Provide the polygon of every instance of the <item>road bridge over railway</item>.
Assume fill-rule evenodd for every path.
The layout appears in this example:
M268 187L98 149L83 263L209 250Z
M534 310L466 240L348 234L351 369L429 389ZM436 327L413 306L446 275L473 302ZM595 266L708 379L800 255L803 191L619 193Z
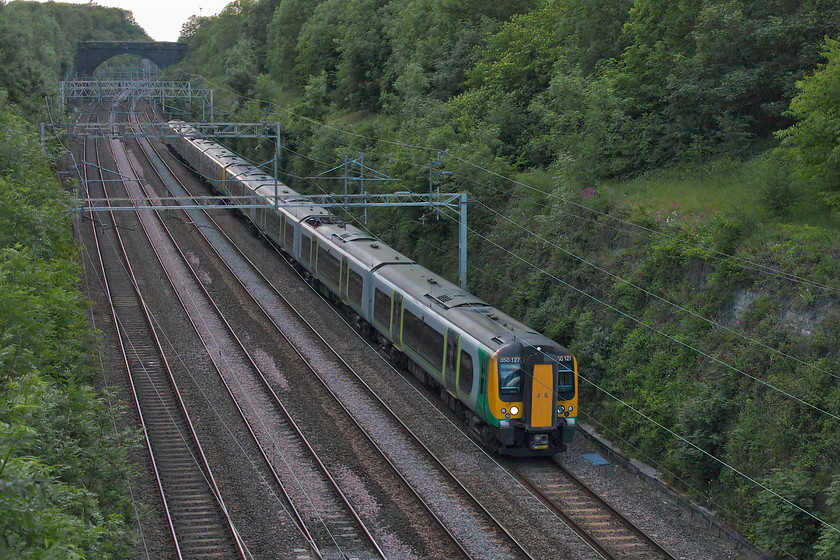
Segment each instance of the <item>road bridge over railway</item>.
M78 74L84 76L90 76L101 63L115 56L123 54L132 54L150 60L162 68L175 64L186 56L188 48L187 43L167 42L156 42L148 41L142 42L120 41L90 41L78 43L75 68Z

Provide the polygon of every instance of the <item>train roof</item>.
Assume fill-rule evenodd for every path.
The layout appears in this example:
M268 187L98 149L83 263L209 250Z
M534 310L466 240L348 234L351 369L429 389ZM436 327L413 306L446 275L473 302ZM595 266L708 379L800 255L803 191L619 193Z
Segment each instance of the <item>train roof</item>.
M376 269L386 264L415 264L411 259L395 250L361 229L338 218L332 216L327 220L311 217L305 222L316 230L318 235L328 240L369 270Z
M443 316L461 330L468 333L489 348L494 350L515 339L526 340L530 342L558 345L519 321L497 309L486 302L418 264L414 263L410 266L384 266L378 270L377 274L400 288L404 293Z
M260 195L274 200L275 192L281 200L286 200L299 194L280 181L276 185L270 177L267 179L271 182L259 184L254 191Z

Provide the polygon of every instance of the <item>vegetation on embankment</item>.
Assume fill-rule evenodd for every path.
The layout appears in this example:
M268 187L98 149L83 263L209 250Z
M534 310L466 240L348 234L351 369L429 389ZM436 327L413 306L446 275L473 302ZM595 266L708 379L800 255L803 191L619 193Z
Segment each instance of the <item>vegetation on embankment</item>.
M79 290L80 270L78 249L71 235L70 198L63 192L42 152L35 128L15 113L0 89L0 535L0 558L96 558L123 557L134 537L133 510L127 491L127 444L134 440L130 434L116 428L113 410L91 388L96 370L93 352L97 343L85 320L86 301Z
M840 7L831 1L687 0L666 3L656 0L520 0L490 3L468 0L238 0L214 18L193 18L182 30L191 52L179 70L206 81L230 119L281 121L283 129L282 177L301 192L338 191L337 182L306 180L364 152L365 164L403 182L374 184L376 190L428 191L429 165L446 148L435 187L471 193L469 289L571 347L580 360L583 416L632 452L660 466L674 483L715 509L763 547L782 555L825 560L840 557L840 361L838 357L840 244L837 213L840 188L840 48L836 42ZM453 278L456 274L454 219L449 213L372 211L371 230L424 264ZM235 147L256 162L269 160L274 146L242 141Z
M136 505L129 498L127 483L130 471L127 459L128 446L138 441L134 434L116 426L120 411L109 406L108 400L93 389L100 366L96 359L98 340L84 319L87 303L79 288L81 272L78 247L72 237L70 208L75 204L56 179L57 150L41 151L37 122L48 120L44 96L55 96L58 82L73 61L76 40L137 38L144 35L123 10L49 3L0 2L0 183L0 559L37 559L126 558L136 537Z

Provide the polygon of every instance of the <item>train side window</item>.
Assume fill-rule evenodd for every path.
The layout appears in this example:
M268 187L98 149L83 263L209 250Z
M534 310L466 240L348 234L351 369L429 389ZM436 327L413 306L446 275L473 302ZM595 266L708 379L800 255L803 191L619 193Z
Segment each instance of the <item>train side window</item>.
M355 271L350 268L349 277L348 296L350 300L361 305L363 293L363 277Z
M294 222L286 217L285 222L285 232L284 243L287 249L293 249L294 243Z
M441 371L443 366L444 336L433 328L426 324L409 310L405 310L403 318L403 343L417 353L438 371Z
M326 250L324 246L319 246L318 251L318 257L317 264L318 272L322 274L325 278L337 287L340 282L340 262Z
M467 352L462 350L460 354L459 377L459 388L461 392L467 395L471 394L473 383L473 364L472 357Z
M374 306L374 316L377 321L387 328L390 328L391 303L391 298L383 292L377 288L375 291Z
M302 253L301 258L304 264L311 265L311 252L312 240L311 236L305 235L305 233L302 237Z
M280 220L277 215L277 214L270 210L265 210L264 216L265 222L265 230L268 234L271 239L275 239L275 235L279 236L280 232Z

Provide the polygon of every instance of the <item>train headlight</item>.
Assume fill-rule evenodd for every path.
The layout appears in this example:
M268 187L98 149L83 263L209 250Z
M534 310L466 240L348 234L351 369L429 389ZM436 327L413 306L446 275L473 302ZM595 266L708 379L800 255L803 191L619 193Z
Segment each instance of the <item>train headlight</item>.
M510 413L513 415L515 415L519 413L519 411L518 407L514 406L513 405L510 409Z
M568 408L569 413L570 412L574 410L574 407L570 405Z
M501 408L501 413L504 414L508 411L507 410L506 408Z

